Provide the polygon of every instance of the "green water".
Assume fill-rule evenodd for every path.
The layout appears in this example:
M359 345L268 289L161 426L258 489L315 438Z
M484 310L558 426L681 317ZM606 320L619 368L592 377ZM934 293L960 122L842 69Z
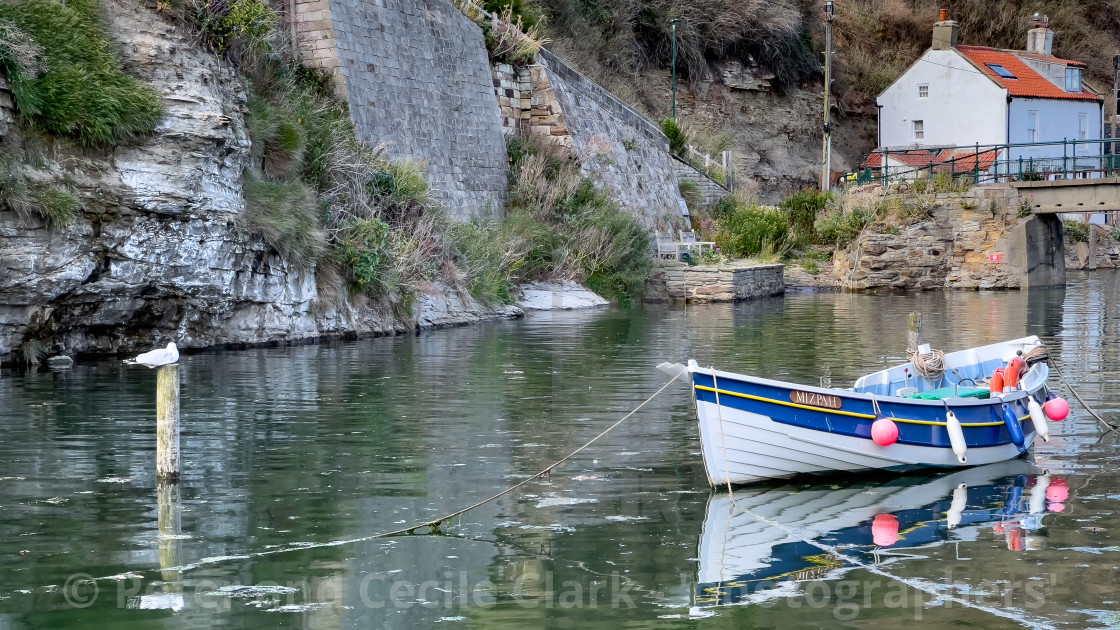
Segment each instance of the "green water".
M1120 442L1080 408L1032 453L1039 466L1068 485L1068 497L1031 520L1025 545L1011 540L1019 516L944 531L928 544L859 554L860 566L825 560L793 562L816 568L768 578L751 598L716 606L697 583L704 571L733 559L700 553L712 494L707 487L688 390L675 386L602 441L544 479L458 519L440 536L368 537L447 514L524 479L582 444L654 392L666 378L651 367L664 360L696 359L705 365L814 384L826 374L836 386L903 359L908 311L923 312L925 341L945 351L1037 333L1092 406L1120 423L1120 273L1071 274L1067 290L891 296L802 294L744 304L536 314L522 320L402 337L318 346L199 354L182 358L183 477L177 492L158 493L154 472L154 372L109 361L81 363L66 372L6 373L0 379L0 630L52 628L415 628L893 627L918 622L934 627L1114 627L1120 624L1120 515ZM782 497L834 496L842 514L848 502L890 487L924 492L935 476L835 477L755 489L743 495L753 506ZM997 504L1010 502L1016 485L1037 483L1034 474L995 480L984 486ZM755 564L778 566L778 549ZM937 592L951 592L966 602L938 600ZM944 512L933 509L924 522L935 524Z

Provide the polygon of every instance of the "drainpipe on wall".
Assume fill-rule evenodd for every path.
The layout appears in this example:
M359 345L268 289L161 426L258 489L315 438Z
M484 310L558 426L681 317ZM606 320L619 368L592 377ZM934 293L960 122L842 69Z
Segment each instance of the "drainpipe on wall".
M883 105L877 105L877 146L882 148L882 122L881 118Z

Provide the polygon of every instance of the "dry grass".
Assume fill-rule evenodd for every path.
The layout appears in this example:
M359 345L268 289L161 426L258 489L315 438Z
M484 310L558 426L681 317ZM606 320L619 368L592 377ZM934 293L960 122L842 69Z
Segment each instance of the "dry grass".
M1110 85L1112 80L1112 55L1120 46L1120 0L1086 0L1075 2L1060 0L1037 0L1031 3L972 0L848 0L837 4L836 34L840 77L838 82L843 104L851 110L871 106L876 95L898 76L930 46L932 24L937 20L940 7L948 8L950 18L961 23L961 43L1022 50L1026 43L1026 31L1032 27L1031 16L1037 11L1049 16L1051 26L1055 31L1054 53L1058 56L1088 63L1090 79L1098 86Z

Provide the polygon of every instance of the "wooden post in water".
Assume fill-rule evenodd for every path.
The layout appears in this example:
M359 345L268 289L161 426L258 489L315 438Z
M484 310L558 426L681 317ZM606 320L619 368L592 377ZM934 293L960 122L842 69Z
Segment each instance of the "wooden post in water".
M160 482L178 482L180 471L179 408L179 364L161 365L157 370L157 400L156 404L157 420L157 475Z
M1085 213L1086 225L1088 229L1088 270L1097 270L1097 246L1096 231L1091 221L1091 214Z
M909 315L909 323L907 339L907 346L908 352L917 352L921 342L921 316L919 312L911 312Z
M175 568L179 566L182 545L181 534L181 502L179 484L161 481L157 485L157 500L158 514L157 525L159 536L158 551L165 593L170 585L178 585L180 578L179 572ZM179 591L175 587L174 592Z

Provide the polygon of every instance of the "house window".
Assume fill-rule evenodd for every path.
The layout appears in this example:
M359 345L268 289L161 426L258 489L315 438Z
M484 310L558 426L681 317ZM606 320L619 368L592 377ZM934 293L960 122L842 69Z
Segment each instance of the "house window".
M1038 142L1039 135L1038 130L1038 111L1027 111L1027 143L1034 143Z
M1078 93L1082 92L1081 73L1081 68L1068 68L1067 66L1065 73L1065 91L1072 93Z
M1084 113L1078 113L1078 140L1086 140L1089 138L1088 127L1088 114Z
M1007 79L1017 79L1017 77L1000 64L988 63L986 66L999 77Z
M929 88L928 84L919 84L918 87L918 94L919 98L927 98L929 94Z
M914 120L913 123L913 128L914 140L919 141L924 139L924 120Z

